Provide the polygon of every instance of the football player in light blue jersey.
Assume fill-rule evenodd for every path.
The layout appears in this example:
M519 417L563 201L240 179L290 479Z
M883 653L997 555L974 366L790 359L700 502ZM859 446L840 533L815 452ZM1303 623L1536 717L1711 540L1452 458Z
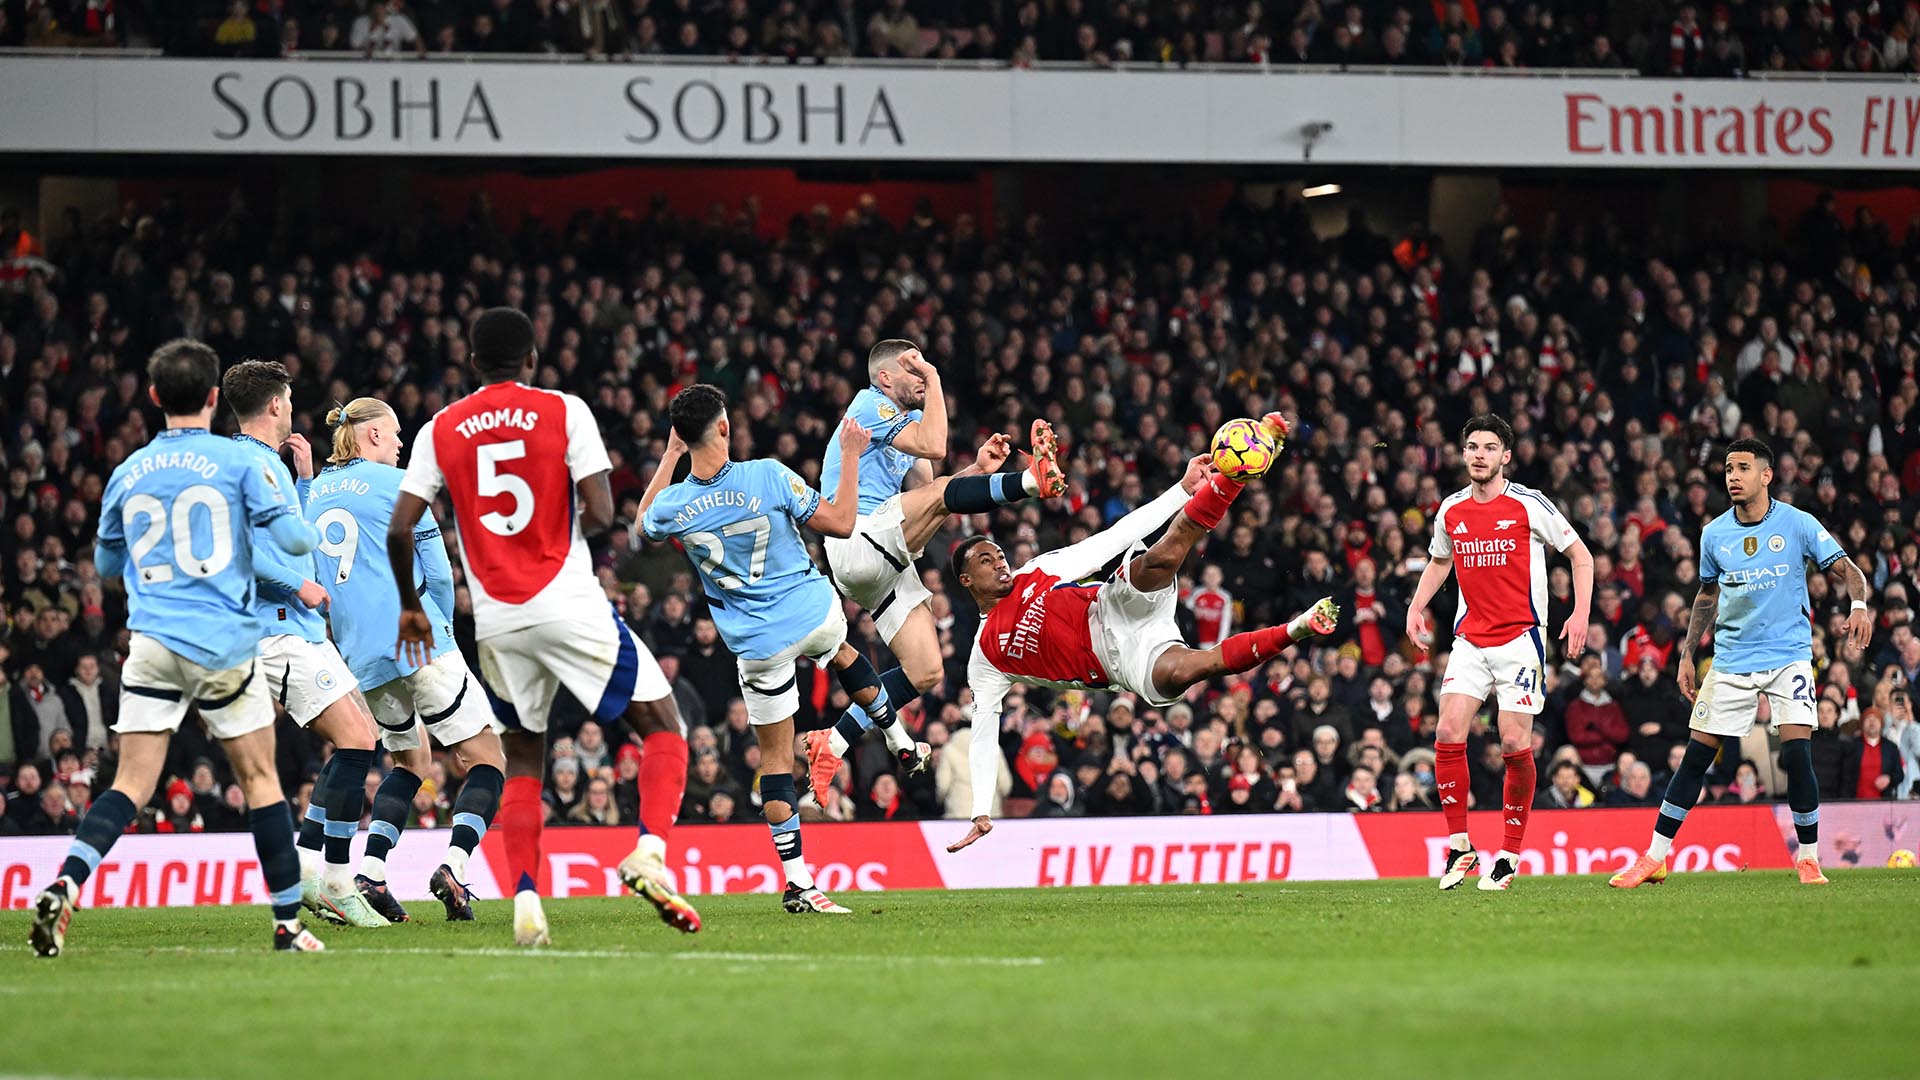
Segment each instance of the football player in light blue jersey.
M164 767L169 740L194 705L210 735L221 740L245 799L263 877L270 893L276 950L319 951L325 947L300 923L300 870L290 812L275 769L274 714L265 679L256 677L260 627L253 610L255 543L268 543L295 557L312 550L317 535L293 509L291 487L247 448L208 430L220 396L218 356L201 342L181 338L159 347L148 363L149 397L166 413L166 429L114 469L104 493L94 560L103 578L124 577L133 640L122 673L118 766L112 787L96 799L81 819L59 876L35 901L31 945L40 957L59 956L83 886L150 797Z
M1781 738L1780 764L1787 777L1787 797L1798 836L1794 864L1801 884L1827 884L1817 854L1819 791L1809 741L1817 719L1809 602L1806 586L1808 563L1842 574L1853 601L1845 629L1846 644L1863 651L1871 640L1874 621L1868 579L1823 526L1808 513L1770 498L1773 452L1765 442L1745 437L1732 443L1726 453L1725 480L1732 507L1703 528L1699 564L1700 588L1680 650L1678 680L1682 692L1695 701L1689 744L1663 798L1649 850L1609 881L1616 888L1632 888L1666 879L1670 849L1725 739L1741 740L1757 723L1759 697L1768 698L1772 728ZM1695 649L1711 629L1715 658L1696 695Z
M985 513L1000 505L1064 494L1066 486L1054 434L1044 419L1032 422L1032 460L1026 472L999 473L1012 450L1006 435L994 434L978 449L974 463L951 476L934 479L932 463L945 459L948 447L948 415L939 373L909 340L887 339L873 345L868 362L871 384L854 397L846 417L872 433L872 441L859 460L858 517L852 537L826 539L824 549L835 586L871 613L877 630L901 665L882 674L882 684L893 707L903 707L934 687L943 675L944 662L926 588L914 563L951 514ZM850 713L833 730L808 733L807 752L812 785L819 793L838 771L842 756L865 729L861 715ZM822 470L822 487L837 486L843 454L836 435L828 444Z
M318 609L329 595L315 580L312 555L280 556L265 542L257 542L254 570L258 585L254 608L263 632L258 658L270 693L296 722L333 744L334 750L317 778L298 835L304 906L330 922L373 928L388 925L359 895L350 872L350 845L365 807L365 778L374 756L373 721L357 691L358 684L328 636L325 621ZM272 471L300 508L312 471L311 449L304 438L292 435L291 376L279 362L250 360L230 366L222 380L222 396L241 426L233 441L256 453L263 467ZM282 445L292 448L302 480L297 485L279 456Z
M430 515L413 527L419 575L412 583L437 634L427 662L421 666L394 648L401 604L384 542L405 471L397 467L402 446L399 419L385 402L361 397L327 415L334 434L329 466L311 484L306 510L320 534L315 562L332 591L332 631L365 694L395 764L374 795L370 834L355 885L373 909L394 923L408 916L386 885L385 859L397 840L432 760L425 732L450 750L466 778L454 803L446 858L429 879L429 891L444 904L449 921L472 921L471 896L465 884L468 860L495 817L504 783L505 758L486 695L456 647L451 624L454 601L452 571L440 529Z
M838 595L813 562L798 529L802 524L828 535L849 536L855 523L859 458L870 437L852 418L844 420L836 435L843 457L833 498L824 498L778 460L729 461L730 430L723 393L713 386L698 383L678 393L671 403L672 431L666 451L640 502L644 535L653 540L677 539L695 565L720 635L737 659L743 696L762 754L760 788L765 816L787 877L782 906L792 913L851 913L821 893L802 857L798 801L793 775L794 719L799 700L795 663L802 655L834 668L851 699L871 713L902 760L912 765L931 751L914 743L892 715L872 664L846 642L846 620ZM680 483L669 483L682 456L691 456L691 473Z

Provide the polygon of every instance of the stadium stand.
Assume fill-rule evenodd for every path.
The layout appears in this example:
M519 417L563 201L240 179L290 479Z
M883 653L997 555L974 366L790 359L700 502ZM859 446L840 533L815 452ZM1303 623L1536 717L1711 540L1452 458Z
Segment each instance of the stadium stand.
M378 57L483 54L565 55L607 59L722 57L738 62L817 63L852 57L994 64L1261 64L1342 68L1418 66L1464 69L1581 68L1669 76L1736 78L1771 72L1915 74L1920 64L1910 44L1920 32L1920 5L1865 2L1596 3L1591 0L1554 0L1506 5L1475 0L1434 0L1430 3L1200 2L985 0L940 3L935 0L758 0L467 0L463 2L368 0L326 4L279 0L163 5L131 0L11 0L0 8L0 47L69 48L136 46L193 56L268 57L332 54Z
M1775 495L1818 514L1873 580L1880 621L1864 655L1838 646L1846 601L1832 581L1812 578L1823 798L1910 797L1919 737L1904 688L1920 671L1912 614L1920 552L1920 220L1897 236L1865 210L1844 221L1831 194L1755 245L1499 209L1458 252L1418 225L1386 234L1357 212L1345 231L1316 232L1298 200L1263 206L1239 191L1215 213L1155 218L1094 208L1072 229L1038 216L990 224L923 205L890 220L873 205L762 222L751 204L694 217L659 199L647 210L501 222L483 197L453 216L430 206L396 230L252 208L237 189L223 213L157 197L35 237L14 211L0 215L0 500L5 613L0 833L59 833L111 773L115 672L126 645L121 598L100 583L89 560L102 478L159 425L138 374L148 349L177 335L203 337L227 360L275 356L296 373L297 431L318 432L325 407L363 393L390 399L408 431L471 385L461 328L484 305L517 304L535 318L543 382L585 396L604 425L623 522L594 545L607 593L662 659L693 734L685 821L752 820L756 758L733 676L683 556L626 527L663 444L665 400L688 381L716 382L733 397L736 452L777 456L813 480L832 423L864 380L865 347L883 336L917 339L945 373L955 415L950 469L966 463L982 435L1047 416L1068 446L1071 488L1064 503L951 524L925 560L948 657L947 679L908 720L941 755L927 775L900 782L877 741L853 757L825 817L872 819L966 816L964 738L997 737L1006 753L1007 816L1430 810L1436 663L1414 654L1401 628L1438 502L1461 483L1456 435L1468 415L1497 410L1518 432L1512 475L1558 500L1597 556L1597 591L1588 659L1549 670L1550 702L1535 731L1542 806L1655 805L1688 716L1671 678L1702 523L1725 506L1716 451L1744 433L1768 438L1779 455ZM1111 521L1170 483L1220 420L1279 407L1302 424L1284 457L1189 566L1187 636L1207 644L1237 626L1274 623L1330 591L1346 609L1338 637L1164 711L1105 695L1015 693L1003 717L968 728L959 695L975 614L936 570L949 543L990 524L1016 561ZM547 795L556 822L631 822L637 754L626 731L599 728L576 709L560 719ZM190 729L175 740L167 784L141 825L162 832L245 827L219 751ZM1711 776L1713 799L1771 799L1784 790L1763 734ZM324 751L283 719L281 767L290 792L312 777ZM414 804L420 825L445 825L457 780L439 767ZM1475 803L1499 803L1499 742L1475 736ZM1859 776L1858 740L1879 730L1891 750L1877 755L1897 785ZM845 705L823 674L803 683L802 718ZM1554 571L1549 625L1571 610L1564 565ZM870 620L860 618L854 640L878 656Z

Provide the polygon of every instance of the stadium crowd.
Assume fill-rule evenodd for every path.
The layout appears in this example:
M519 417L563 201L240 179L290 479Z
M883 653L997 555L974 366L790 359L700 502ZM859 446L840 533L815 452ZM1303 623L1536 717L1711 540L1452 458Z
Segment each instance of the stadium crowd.
M257 211L236 191L224 216L190 217L171 199L32 236L12 210L0 214L0 526L5 625L0 651L0 832L59 833L112 774L117 670L127 651L123 593L99 580L90 557L103 478L161 425L141 385L145 353L177 335L204 338L228 361L275 356L295 373L296 430L318 437L325 408L363 393L391 400L408 431L473 384L461 328L485 305L517 304L535 319L544 384L583 395L603 425L624 524L663 449L667 398L696 379L732 396L736 455L775 455L814 481L832 424L865 380L865 349L883 336L913 338L946 374L956 470L991 430L1023 438L1029 417L1048 417L1068 448L1066 498L949 524L922 563L948 658L946 680L906 715L936 756L924 775L900 778L877 738L858 749L816 813L835 820L967 816L971 739L999 740L1008 813L1083 815L1432 809L1432 737L1451 591L1434 605L1443 638L1423 657L1402 630L1439 501L1464 482L1456 442L1467 416L1499 411L1517 431L1510 475L1555 497L1595 554L1597 589L1584 657L1552 656L1548 705L1534 731L1543 806L1654 805L1684 737L1690 708L1673 681L1702 523L1725 507L1718 452L1737 435L1766 437L1778 452L1774 495L1818 514L1872 579L1879 623L1864 654L1841 645L1846 599L1823 575L1810 581L1820 701L1814 748L1825 799L1913 797L1920 740L1906 686L1920 671L1912 611L1920 553L1920 225L1897 238L1866 214L1844 223L1827 195L1769 249L1692 248L1611 222L1514 224L1503 208L1458 252L1415 225L1395 236L1374 231L1357 208L1343 234L1317 236L1298 202L1259 207L1241 194L1204 223L1089 209L1086 227L1060 228L1035 214L988 231L968 215L885 220L869 200L836 221L824 208L777 223L740 211L683 217L659 199L646 211L498 222L484 196L452 215L430 204L392 228ZM1002 717L966 719L962 680L977 614L941 572L951 542L990 528L1018 562L1099 528L1167 487L1220 421L1272 408L1299 418L1286 454L1191 561L1183 586L1187 638L1207 647L1239 626L1274 624L1330 592L1345 610L1337 635L1162 710L1110 694L1015 691ZM620 524L593 544L609 598L660 658L692 737L688 822L754 819L758 758L734 672L683 554ZM555 822L632 822L639 752L628 731L598 726L562 695L546 792ZM220 749L192 727L175 740L167 783L140 825L161 832L244 827ZM1769 799L1782 790L1764 733L1726 755L1710 780L1713 799ZM327 751L282 717L280 763L288 789L304 791ZM1476 805L1500 802L1501 748L1481 726L1470 749ZM445 823L458 780L439 765L414 804L419 825ZM824 671L803 677L802 721L835 715L847 702ZM1573 607L1566 564L1552 559L1548 624L1556 631ZM864 614L853 640L889 667ZM456 631L473 653L464 588Z
M142 43L176 55L264 57L335 53L385 57L450 53L568 54L617 60L659 55L723 57L738 62L808 63L846 57L935 59L1025 65L1045 61L1107 66L1117 62L1277 64L1619 69L1661 76L1736 77L1767 71L1920 73L1912 42L1920 32L1920 4L1856 0L1728 0L1717 2L1537 0L1507 4L1477 0L1306 0L1269 4L1267 0L1110 0L662 0L208 0L168 6L131 0L8 0L0 6L0 46L79 47Z

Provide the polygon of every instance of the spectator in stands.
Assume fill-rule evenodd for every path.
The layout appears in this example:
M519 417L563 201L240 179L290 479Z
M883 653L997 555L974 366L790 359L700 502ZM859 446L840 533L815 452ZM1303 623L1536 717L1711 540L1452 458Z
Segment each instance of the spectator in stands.
M1582 660L1581 677L1573 698L1566 706L1565 720L1568 741L1577 751L1589 782L1596 782L1610 770L1620 750L1626 746L1631 735L1625 712L1613 697L1602 659L1590 656Z
M394 11L389 0L370 0L367 12L354 20L349 37L350 47L370 57L395 57L403 50L410 50L419 55L425 55L425 44L410 18L402 12Z
M1844 765L1841 783L1843 796L1859 799L1891 799L1899 797L1903 781L1902 764L1899 749L1885 739L1882 714L1877 708L1868 708L1862 712L1859 734L1854 741Z
M1662 799L1653 789L1651 768L1644 762L1636 760L1622 770L1620 784L1606 793L1605 804L1610 807L1635 807L1658 806Z
M1554 764L1549 773L1548 786L1536 797L1534 809L1567 809L1582 808L1594 805L1595 795L1583 784L1582 769L1572 761L1562 760Z
M610 826L622 824L622 818L618 807L613 798L611 785L605 778L595 777L588 782L584 796L567 814L565 823Z

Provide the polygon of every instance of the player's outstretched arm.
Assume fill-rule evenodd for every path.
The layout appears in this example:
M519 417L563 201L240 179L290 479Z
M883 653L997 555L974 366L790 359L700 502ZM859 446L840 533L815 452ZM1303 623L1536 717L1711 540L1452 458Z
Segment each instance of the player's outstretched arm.
M928 461L944 461L948 451L949 426L944 395L938 370L924 359L918 349L911 349L900 356L899 363L909 374L923 379L926 385L925 401L920 419L906 425L895 437L891 445L903 452Z
M1419 652L1425 655L1432 645L1432 632L1427 620L1426 608L1453 571L1453 559L1448 557L1431 557L1422 573L1406 617L1406 634ZM1589 556L1589 585L1591 578L1591 561Z
M431 658L434 642L432 627L413 585L413 562L415 555L414 528L428 509L426 501L412 492L402 491L395 502L387 537L387 552L400 606L396 657L422 667Z
M851 536L858 513L858 459L871 442L871 433L849 417L844 420L838 432L843 463L835 492L831 498L823 498L815 511L804 524L825 535L842 538Z
M1694 655L1702 639L1712 627L1717 617L1719 585L1715 582L1703 582L1693 603L1685 638L1681 644L1678 662L1677 682L1683 694L1691 701L1695 699L1697 691L1697 677Z
M968 762L970 773L973 814L969 830L963 838L947 848L948 852L956 852L976 842L993 830L991 814L997 790L1002 758L1000 739L1002 706L1012 683L1006 675L991 666L976 648L969 664L969 682L973 693L972 712L972 731Z

